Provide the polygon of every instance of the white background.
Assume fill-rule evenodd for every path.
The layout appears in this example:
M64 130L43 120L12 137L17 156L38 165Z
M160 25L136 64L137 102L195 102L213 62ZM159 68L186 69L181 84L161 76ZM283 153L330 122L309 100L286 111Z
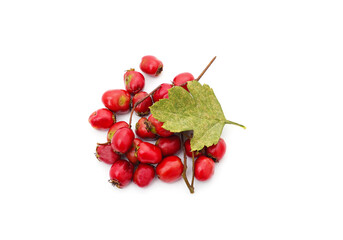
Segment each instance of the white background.
M343 14L342 1L307 1L303 0L273 1L65 1L5 1L0 2L0 87L1 121L0 127L1 149L0 176L1 194L0 201L1 239L263 239L343 239L343 187L342 118ZM92 111L102 107L101 96L108 89L123 88L123 71L132 67L138 68L141 57L148 54L155 55L163 61L165 69L159 78L146 78L146 92L161 83L171 81L176 74L187 71L197 76L214 55L218 58L201 80L213 88L228 119L247 125L247 130L232 126L225 126L223 133L228 149L224 159L217 165L215 174L209 182L197 183L195 195L190 195L183 181L168 185L157 180L144 190L132 184L120 191L107 183L109 166L98 162L93 155L96 142L104 142L106 133L92 129L87 120ZM128 116L120 116L119 120L128 120Z

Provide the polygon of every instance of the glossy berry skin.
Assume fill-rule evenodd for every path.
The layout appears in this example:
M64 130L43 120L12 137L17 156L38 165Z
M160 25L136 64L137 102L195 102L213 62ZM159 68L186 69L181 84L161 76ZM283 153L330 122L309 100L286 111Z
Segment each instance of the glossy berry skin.
M121 154L125 154L131 147L135 136L133 132L130 128L121 128L117 130L113 136L111 143L112 149L116 152Z
M109 90L104 93L102 97L102 101L105 106L112 111L116 113L125 113L129 111L130 109L130 101L131 97L129 93L125 90L120 89L117 89L113 90Z
M157 137L154 133L150 131L150 122L148 122L147 118L143 117L141 118L140 118L136 124L135 131L138 137L139 136L140 138L149 139L155 139Z
M201 181L205 181L209 179L214 174L215 164L213 160L212 159L205 156L201 156L195 161L194 166L194 175L197 180Z
M184 86L182 86L185 90L189 91L187 87L187 83L186 85L185 83L188 81L190 81L194 80L194 76L190 73L186 72L179 74L173 79L173 84L176 86L180 86L184 84L185 84Z
M110 178L109 182L113 184L119 188L125 187L127 185L131 182L133 176L133 172L134 168L132 164L132 163L122 159L119 159L113 164L109 172Z
M121 121L114 123L110 129L108 131L107 136L107 140L110 142L111 141L114 134L117 130L124 127L128 128L129 127L128 123L127 123L124 121Z
M159 163L162 159L162 154L160 148L150 143L146 142L143 142L138 145L137 157L138 159L141 163L146 163L155 164Z
M145 187L150 184L150 182L154 179L155 175L155 171L154 167L148 164L140 163L136 169L133 176L133 182L140 187Z
M206 149L206 155L210 157L217 162L219 162L223 157L226 151L226 145L225 141L221 138L220 138L217 144L211 146L207 148Z
M135 94L141 91L144 87L145 83L145 79L143 75L139 72L135 71L135 69L129 69L124 75L124 79L125 87L128 93L133 94Z
M155 145L159 147L161 150L163 157L164 157L176 154L180 149L181 147L181 142L179 137L175 135L173 135L169 137L161 137L156 141Z
M151 97L149 96L142 102L136 106L134 111L140 116L142 116L146 115L150 113L150 111L149 107L152 106L153 103ZM132 99L132 106L135 106L136 103L145 97L148 96L148 93L142 91L134 95L134 96Z
M148 119L151 125L150 126L150 131L162 137L168 137L172 135L173 135L173 133L163 128L163 122L160 122L151 115L150 115Z
M184 143L185 150L186 154L188 157L192 157L191 147L190 143L190 139L187 139ZM203 154L202 153L201 151L195 151L194 153L194 157L197 157Z
M96 152L95 154L98 160L107 164L112 164L118 160L120 159L120 155L114 152L112 148L110 143L100 144L98 143L96 148Z
M153 101L156 102L160 100L161 99L169 98L168 97L168 90L174 86L172 84L164 83L154 92L153 97Z
M143 141L137 138L136 137L133 141L133 143L131 147L128 152L127 151L125 155L129 161L133 164L138 164L139 162L137 156L138 145L142 142L143 142Z
M103 109L99 109L91 114L88 120L92 127L96 129L107 129L111 127L115 122L115 117L114 113L109 110L105 108L101 108Z
M153 56L149 55L142 57L142 59L140 65L140 69L145 73L150 75L157 76L163 71L163 64L160 60Z
M181 178L181 177L183 170L183 165L180 158L176 156L170 156L165 158L157 165L156 169L156 173L160 180L164 181L165 182L172 182L176 181Z

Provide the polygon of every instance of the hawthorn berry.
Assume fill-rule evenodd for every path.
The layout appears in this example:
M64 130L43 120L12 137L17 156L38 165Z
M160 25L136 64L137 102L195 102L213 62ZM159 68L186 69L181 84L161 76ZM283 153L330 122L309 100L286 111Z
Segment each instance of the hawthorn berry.
M135 107L134 111L138 114L136 115L142 116L146 115L150 113L150 111L149 107L152 106L153 103L151 98L150 96L148 97ZM134 96L132 99L132 106L134 107L137 102L141 100L147 96L148 96L148 93L142 91L138 93L134 95Z
M186 154L188 157L192 157L191 145L190 144L190 139L187 139L184 143L185 150ZM194 151L194 157L198 157L198 156L202 155L202 151Z
M142 163L147 163L154 164L159 163L162 159L162 154L160 148L150 143L146 142L142 142L138 145L137 156L138 160Z
M173 182L181 178L184 166L183 165L180 158L177 156L169 156L165 158L157 165L156 169L156 173L159 179L165 182Z
M138 136L142 138L152 139L156 138L156 134L151 131L150 128L150 122L146 119L148 118L143 117L141 118L140 118L136 124L135 131Z
M154 167L148 164L140 163L136 169L133 176L133 182L140 187L144 187L150 184L150 182L154 179L155 175L155 171Z
M129 111L130 107L130 101L131 97L129 93L125 90L120 89L117 89L113 90L109 90L104 93L102 97L102 101L105 106L112 111L116 113L125 113Z
M90 116L88 120L92 127L96 129L107 129L111 127L115 122L116 119L114 113L109 110L105 108L101 108L103 109L98 109L98 110L93 112Z
M160 122L151 115L150 115L148 119L148 120L150 123L150 131L162 137L169 137L169 136L173 135L173 133L163 128L163 122Z
M111 141L111 145L113 149L115 152L123 154L127 152L131 147L135 136L133 132L130 128L124 128L126 127L118 129L116 132L115 132Z
M156 141L155 145L159 147L161 150L163 157L176 154L180 149L181 147L181 143L180 138L176 135L171 135L173 136L165 137L161 137Z
M128 123L127 123L124 121L120 121L115 123L114 123L110 129L108 131L107 136L107 140L110 142L115 132L119 129L124 127L128 128L129 127Z
M187 83L186 85L185 83L188 81L190 81L194 80L194 76L190 73L186 72L179 74L173 79L173 84L176 86L182 86L185 90L189 91L187 87ZM183 85L184 83L185 85Z
M126 72L124 75L124 79L125 87L128 93L133 94L135 94L141 91L144 87L145 83L145 79L143 75L139 72L135 71L135 69L131 69L127 71Z
M118 187L119 188L125 187L127 185L131 182L133 175L133 171L134 169L133 164L125 160L121 159L119 159L113 164L109 172L110 178L109 182Z
M128 152L127 151L125 155L129 161L134 164L138 164L139 160L138 162L137 154L138 146L142 141L143 143L143 141L137 138L136 137L133 141L133 143L131 147Z
M140 69L145 73L151 75L158 76L163 70L163 63L155 57L150 55L147 55L142 58L140 65Z
M173 85L168 83L163 83L153 94L153 101L156 102L160 100L161 99L168 98L168 90L173 87Z
M212 158L214 161L219 162L223 157L226 151L226 145L225 141L221 138L220 138L217 144L211 146L206 148L206 155Z
M195 161L194 166L194 175L197 180L201 181L205 181L209 179L214 174L215 164L213 160L212 159L205 156L201 156Z
M102 162L109 164L113 164L116 161L120 159L120 155L114 152L112 148L110 143L99 144L98 142L96 149L96 153L95 154L97 159Z

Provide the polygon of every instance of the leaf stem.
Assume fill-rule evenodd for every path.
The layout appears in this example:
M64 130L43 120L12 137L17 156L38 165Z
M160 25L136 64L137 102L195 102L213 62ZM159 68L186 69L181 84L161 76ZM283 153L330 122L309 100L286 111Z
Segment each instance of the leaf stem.
M137 102L136 103L132 108L130 113L129 124L130 129L131 127L133 113L136 107L146 99L149 97L151 97L161 86L161 84L159 85L146 96Z
M191 194L195 193L194 192L193 181L191 186L189 182L190 181L188 181L186 173L187 169L187 157L184 145L184 137L183 133L179 134L181 135L181 139L182 147L184 154L184 166L182 176Z
M226 119L225 124L231 124L239 126L245 129L247 128L245 126L238 123L227 120Z

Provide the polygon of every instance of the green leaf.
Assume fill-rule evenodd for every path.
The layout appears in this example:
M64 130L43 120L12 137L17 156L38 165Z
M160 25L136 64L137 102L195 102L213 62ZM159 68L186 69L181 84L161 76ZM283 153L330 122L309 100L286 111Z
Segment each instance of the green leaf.
M202 85L197 81L190 81L187 85L190 92L187 92L183 87L174 87L170 89L168 93L169 99L161 99L150 107L152 115L158 120L164 123L163 128L173 132L180 132L193 130L193 137L191 140L191 150L194 151L200 150L205 146L209 147L218 142L225 124L234 124L245 128L244 126L230 121L225 118L223 111L212 89L206 84Z

